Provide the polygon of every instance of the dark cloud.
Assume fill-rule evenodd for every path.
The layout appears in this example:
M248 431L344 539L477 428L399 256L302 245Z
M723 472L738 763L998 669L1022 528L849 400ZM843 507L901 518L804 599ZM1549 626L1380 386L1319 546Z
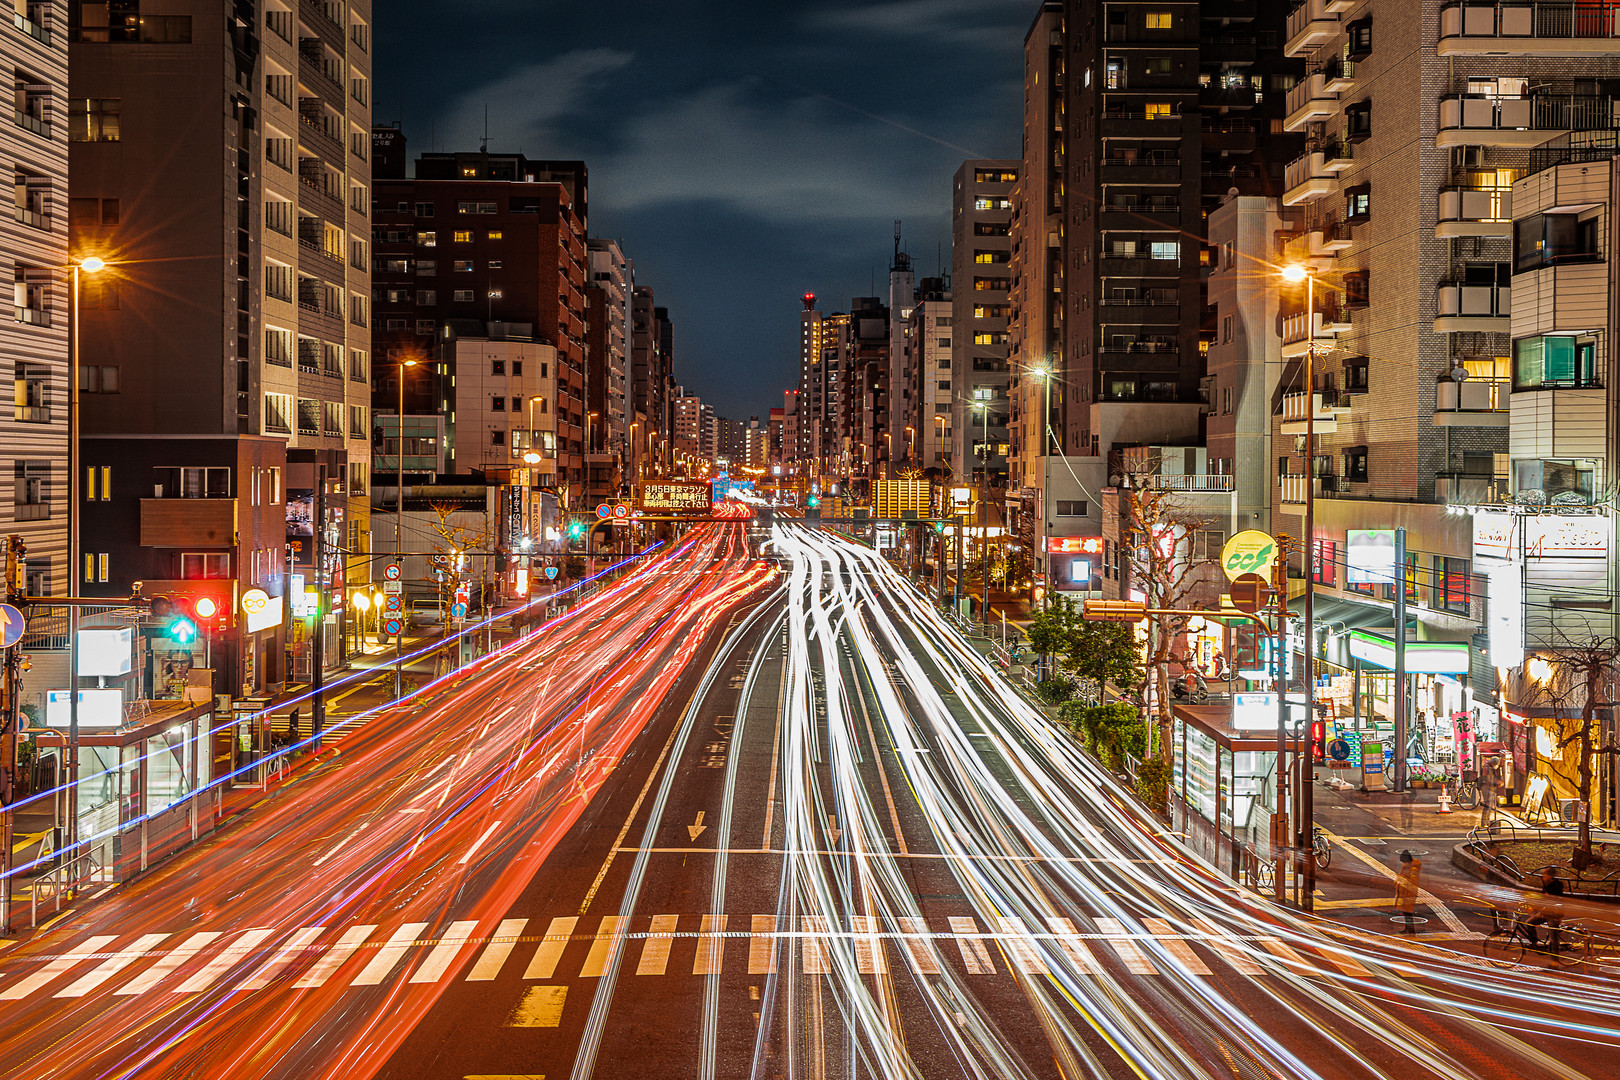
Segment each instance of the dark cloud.
M903 220L907 245L924 274L934 272L939 251L948 265L950 179L965 156L1017 156L1020 140L1022 38L1038 7L1036 0L912 0L779 3L556 3L549 0L464 0L447 19L445 5L424 0L392 0L376 8L377 119L402 121L413 150L475 148L487 122L492 147L548 157L584 157L591 170L591 233L622 238L640 282L651 286L676 323L677 378L728 416L764 415L796 377L798 295L814 290L829 311L884 285L894 218Z

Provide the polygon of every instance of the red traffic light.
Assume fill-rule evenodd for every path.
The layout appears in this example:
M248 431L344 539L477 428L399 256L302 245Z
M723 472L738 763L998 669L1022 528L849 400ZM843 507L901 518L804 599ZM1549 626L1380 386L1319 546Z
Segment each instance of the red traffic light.
M202 596L195 599L193 609L197 617L205 620L214 618L220 610L220 606L216 600L208 596Z

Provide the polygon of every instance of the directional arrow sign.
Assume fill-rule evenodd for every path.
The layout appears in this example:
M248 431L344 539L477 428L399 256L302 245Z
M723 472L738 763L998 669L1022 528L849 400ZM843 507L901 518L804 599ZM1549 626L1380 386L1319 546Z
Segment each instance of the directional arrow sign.
M16 644L23 636L25 624L24 617L19 609L9 604L0 604L0 648L8 648Z
M841 831L837 827L837 817L829 814L828 819L827 834L832 844L836 845L841 835Z
M694 824L686 827L690 838L694 842L708 827L703 824L705 812L701 810L697 812Z

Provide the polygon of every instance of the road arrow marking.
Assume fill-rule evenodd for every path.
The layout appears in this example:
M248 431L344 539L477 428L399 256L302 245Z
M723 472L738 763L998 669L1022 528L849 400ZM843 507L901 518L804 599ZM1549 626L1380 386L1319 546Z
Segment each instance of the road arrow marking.
M697 812L694 824L687 827L690 839L695 842L698 838L707 828L703 823L706 812L701 810Z
M837 827L837 817L829 814L828 819L827 833L832 844L836 845L841 835L841 831Z

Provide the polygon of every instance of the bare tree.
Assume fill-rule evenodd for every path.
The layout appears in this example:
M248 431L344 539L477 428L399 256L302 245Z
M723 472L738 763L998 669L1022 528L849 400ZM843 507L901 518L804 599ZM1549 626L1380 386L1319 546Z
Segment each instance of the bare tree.
M1197 558L1196 545L1212 520L1189 504L1186 494L1164 484L1159 478L1157 459L1123 475L1120 493L1120 532L1127 556L1130 588L1142 594L1149 609L1210 608L1219 598L1217 561ZM1147 618L1143 678L1137 692L1144 702L1149 700L1148 688L1152 686L1160 755L1168 757L1171 722L1169 664L1182 659L1181 644L1192 618L1184 615L1160 615Z
M489 542L491 531L487 510L469 511L455 504L442 502L430 504L435 519L428 524L436 539L433 543L433 550L448 560L447 572L439 576L437 591L448 615L449 597L453 596L456 582L463 567L463 557L467 552L476 550Z
M1573 749L1578 756L1573 778L1563 769L1565 778L1573 780L1588 810L1579 825L1577 849L1589 856L1591 852L1590 820L1594 779L1593 761L1595 754L1617 755L1620 749L1612 740L1604 744L1599 708L1612 703L1612 688L1620 674L1620 638L1610 635L1559 644L1554 656L1546 659L1550 670L1543 681L1527 676L1523 679L1527 700L1540 699L1550 706L1554 715L1544 720L1555 744L1564 757Z

